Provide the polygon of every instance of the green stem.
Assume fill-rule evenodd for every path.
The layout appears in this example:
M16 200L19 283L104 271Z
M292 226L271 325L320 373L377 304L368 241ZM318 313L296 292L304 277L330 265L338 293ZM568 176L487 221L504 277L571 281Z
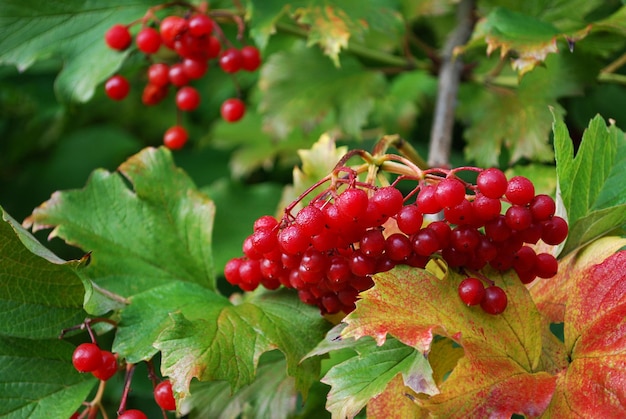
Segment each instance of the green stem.
M626 85L626 75L611 73L600 73L598 76L598 82L614 83L619 84Z

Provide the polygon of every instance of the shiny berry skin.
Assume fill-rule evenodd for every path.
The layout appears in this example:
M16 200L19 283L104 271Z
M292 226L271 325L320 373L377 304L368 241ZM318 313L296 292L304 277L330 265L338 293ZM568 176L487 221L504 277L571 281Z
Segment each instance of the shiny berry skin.
M482 308L486 313L494 315L501 314L506 308L508 301L506 294L503 289L495 285L485 288L484 296L480 304Z
M127 27L120 24L116 24L107 31L105 35L105 41L110 48L120 51L127 49L132 43L132 37Z
M480 172L477 177L476 183L481 193L490 198L494 198L498 199L502 197L506 191L508 182L505 174L500 170L496 168L490 168Z
M162 40L163 44L170 48L174 49L174 44L177 38L186 30L188 25L187 20L181 17L177 16L168 16L161 21L159 30Z
M176 95L176 104L179 109L183 111L193 111L199 106L200 102L200 96L198 92L195 88L189 86L185 86L178 91Z
M102 356L100 348L95 343L82 343L76 347L73 353L72 362L76 370L80 372L91 372L99 368L102 363Z
M198 14L191 17L188 22L188 26L189 34L195 37L199 37L201 36L210 34L213 30L214 24L213 20L208 16L204 14Z
M219 59L219 64L223 71L227 73L235 73L242 69L243 63L243 59L241 53L238 49L234 48L227 48L221 55Z
M177 125L170 128L165 132L164 137L164 145L170 149L173 150L181 149L186 143L188 139L188 134L185 128Z
M177 63L172 65L169 69L169 79L171 83L175 86L180 87L187 85L189 82L189 78L186 73L184 67L182 63Z
M235 98L230 98L223 102L221 106L221 115L224 120L228 122L235 122L239 120L244 116L246 108L244 102L239 99Z
M546 244L553 245L557 245L561 243L566 239L568 232L568 225L566 221L562 218L558 216L554 216L546 221L542 222L542 229L541 238Z
M465 197L465 187L461 181L455 178L446 178L439 182L436 187L435 194L435 198L440 206L444 208L450 208L461 204Z
M459 284L458 289L458 294L463 303L468 306L472 306L480 304L483 299L485 292L485 288L482 282L478 278L470 277L465 279Z
M155 105L161 102L167 95L168 91L168 85L161 86L157 86L150 83L144 87L142 94L142 103L147 106Z
M168 380L164 380L155 387L154 392L155 401L162 409L171 411L176 410L176 404L172 389L171 382Z
M161 36L157 30L153 28L149 27L145 27L138 33L135 39L136 44L139 50L146 54L151 54L156 53L159 49L161 45Z
M198 79L202 77L206 73L208 69L208 65L205 60L201 60L189 58L183 60L182 64L185 75L190 79Z
M261 58L259 50L253 46L244 46L240 51L242 59L242 68L247 71L251 72L257 70L261 64Z
M147 419L147 418L146 414L139 410L135 409L131 409L125 411L118 416L118 419Z
M128 94L130 90L130 85L127 79L120 75L116 75L107 80L105 84L105 92L109 98L119 101L124 99Z
M515 176L509 180L505 194L506 198L513 204L518 205L526 205L535 197L535 191L533 183L528 179L522 176Z
M149 83L158 86L166 86L170 83L169 76L169 65L162 63L157 63L151 65L148 69L148 77Z
M101 351L102 357L102 363L100 367L92 372L95 377L101 380L106 381L113 377L117 371L118 367L117 360L114 354L109 351L103 350Z

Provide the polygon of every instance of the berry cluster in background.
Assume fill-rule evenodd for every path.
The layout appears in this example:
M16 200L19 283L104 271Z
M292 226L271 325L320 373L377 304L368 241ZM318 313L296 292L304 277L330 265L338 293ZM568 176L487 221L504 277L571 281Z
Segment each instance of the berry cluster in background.
M63 331L61 337L71 330L86 329L92 341L79 344L75 349L72 356L72 362L75 369L81 373L90 373L100 381L100 387L93 400L84 402L84 408L80 409L73 414L70 419L97 418L99 411L106 417L101 401L102 395L107 382L120 371L125 371L124 388L117 417L123 419L147 419L147 415L143 411L136 409L127 409L126 405L128 393L131 389L131 382L135 365L118 361L118 355L107 350L101 349L92 330L91 325L100 321L116 326L115 322L103 318L101 319L87 319L85 322ZM150 361L148 361L149 374L154 386L154 399L156 403L162 410L165 418L165 411L176 411L176 401L174 397L171 382L167 379L159 380Z
M286 209L283 217L262 216L254 224L253 232L243 243L244 256L231 259L225 266L225 276L228 282L250 292L260 285L273 290L281 286L296 289L302 302L320 307L322 313L351 312L359 293L373 286L372 275L389 270L398 265L407 265L423 269L432 260L444 260L449 269L454 269L468 277L458 287L459 298L469 306L480 305L486 313L501 314L507 306L507 293L479 272L488 265L498 271L514 270L522 283L527 284L538 278L549 278L557 274L558 262L551 253L536 253L532 246L541 240L547 245L557 245L564 241L569 230L566 221L555 214L556 204L549 195L535 194L534 184L525 177L516 176L509 179L498 169L463 168L454 170L434 169L425 170L418 176L400 176L390 186L378 187L369 182L359 182L356 173L348 167L335 169L331 184L294 215L290 211L306 196L307 192ZM417 180L419 184L405 196L397 187L399 182L406 179ZM478 172L476 184L467 183L456 175L461 169Z
M182 15L172 14L161 19L156 16L157 11L182 4L177 2L164 4L150 8L143 18L127 25L115 24L105 33L105 42L111 48L118 51L124 51L133 47L145 55L149 63L147 70L147 81L142 94L142 103L147 106L156 105L169 96L170 89L175 91L174 98L178 111L177 124L168 129L164 135L163 142L169 149L181 149L188 141L188 133L181 121L181 112L189 112L197 109L201 101L201 95L197 88L192 85L194 81L203 78L207 74L212 60L216 60L219 68L226 73L233 75L240 71L254 72L261 66L261 55L256 47L248 45L238 48L226 37L219 24L206 9L206 5L196 7L188 4ZM108 97L114 100L124 100L132 87L126 77L117 73L105 82L105 91ZM245 115L246 109L245 103L237 96L223 101L221 108L221 117L228 122L238 122ZM239 30L238 39L243 39L243 24L238 16L220 13L218 17L230 20L237 24ZM131 27L140 25L138 32L133 37Z

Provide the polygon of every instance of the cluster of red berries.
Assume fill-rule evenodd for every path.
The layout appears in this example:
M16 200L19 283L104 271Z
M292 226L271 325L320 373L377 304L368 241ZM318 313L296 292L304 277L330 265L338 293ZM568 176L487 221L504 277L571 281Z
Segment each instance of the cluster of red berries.
M116 354L106 350L102 350L97 343L82 343L77 346L73 352L72 361L75 369L82 373L90 373L101 381L107 381L113 377L119 370L119 366ZM172 411L176 410L176 402L173 393L171 382L168 380L163 380L154 387L154 397L157 404L164 410ZM126 419L147 419L147 416L141 410L135 409L124 409L117 418ZM97 413L97 406L89 405L89 407L82 412L77 412L72 415L70 419L89 417L94 417Z
M253 233L243 242L244 257L232 258L225 266L226 281L247 291L253 290L260 284L271 290L283 286L296 289L301 300L308 304L317 305L323 313L351 312L354 308L358 293L373 286L371 275L389 270L400 264L423 268L432 257L442 258L449 267L464 272L478 272L488 264L500 272L513 268L523 283L529 283L537 277L550 278L557 273L558 265L555 257L547 253L537 254L528 244L536 244L540 239L552 246L564 241L569 231L566 221L555 214L555 201L547 195L536 195L532 181L518 175L508 180L503 172L495 168L480 171L475 185L464 182L451 171L445 176L425 176L413 192L405 197L394 185L378 188L352 181L340 194L333 186L312 200L293 217L288 210L280 221L270 216L264 216L255 221ZM460 297L468 305L480 304L485 311L492 314L502 313L506 306L506 293L487 278L475 279L469 288L466 283L458 289ZM443 213L443 221L424 222L425 215ZM502 215L503 202L510 205ZM407 202L416 193L415 202Z
M218 24L207 12L191 7L185 16L171 15L159 20L154 15L154 8L150 9L145 18L140 20L142 27L134 38L137 49L146 55L151 64L147 71L147 82L142 95L142 102L148 106L157 104L167 97L170 87L176 89L175 102L179 111L188 112L197 109L201 100L201 94L190 83L205 76L209 67L210 60L217 59L220 68L230 75L242 70L251 72L257 70L261 63L261 55L255 46L245 46L240 49L234 47L224 35ZM105 41L110 48L119 51L124 51L131 47L133 40L130 29L133 24L128 25L116 24L105 33ZM111 77L105 84L105 92L112 100L123 100L130 92L130 84L124 76L118 74ZM229 98L221 105L221 116L228 122L236 122L244 116L246 110L244 102L238 98ZM164 136L164 144L171 149L183 148L188 139L187 130L179 124L167 130Z

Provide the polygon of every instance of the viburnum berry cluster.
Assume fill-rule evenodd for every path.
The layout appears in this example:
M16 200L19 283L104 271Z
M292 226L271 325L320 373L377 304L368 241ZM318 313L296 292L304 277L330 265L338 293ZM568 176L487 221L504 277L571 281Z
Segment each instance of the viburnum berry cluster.
M90 373L100 380L100 387L93 400L84 403L85 408L81 411L76 411L70 419L97 418L99 410L103 412L103 416L106 417L101 401L106 382L112 378L118 371L125 370L125 383L117 418L130 419L147 419L146 414L139 409L126 409L127 394L130 390L135 364L126 363L122 365L118 362L118 355L107 350L101 349L92 330L91 325L98 322L105 322L115 327L116 323L108 318L99 318L95 319L88 319L80 324L62 331L60 338L64 337L71 330L86 329L92 341L79 344L75 349L72 356L72 362L75 369L82 373ZM149 360L147 364L150 378L153 382L155 403L164 411L176 411L176 402L173 392L171 382L167 379L159 381L152 364Z
M486 313L498 314L506 310L507 293L479 272L488 265L498 271L514 270L525 285L537 278L549 278L557 274L558 262L551 253L536 253L532 246L541 240L550 246L564 242L568 232L567 222L555 214L556 204L549 195L537 194L530 179L518 175L509 179L501 170L466 167L449 170L437 168L422 170L405 158L396 154L372 155L362 150L354 150L341 159L334 171L302 194L295 202L288 206L280 220L266 214L255 221L252 234L243 241L244 256L233 258L226 264L224 274L228 282L246 291L254 290L260 285L272 290L282 286L295 289L303 302L318 306L323 314L353 311L359 293L373 286L372 275L389 270L400 264L424 269L430 260L443 260L449 269L455 269L468 276L457 288L461 300L470 306L479 304ZM381 170L399 174L388 186L375 186L374 181ZM362 156L366 163L354 169L343 164L354 155ZM417 185L405 195L399 189L400 181L417 181ZM469 183L458 176L462 171L477 172L476 183ZM294 214L295 208L327 182L331 183ZM366 181L359 181L359 175L368 172Z
M165 132L163 142L169 149L181 149L188 141L188 131L180 124L181 112L189 112L197 109L201 101L201 95L197 88L192 85L194 81L206 76L212 60L216 60L222 71L232 75L240 71L254 72L261 66L261 55L256 47L249 45L238 48L226 37L215 17L232 21L238 25L238 39L243 39L244 24L238 15L222 11L208 11L205 3L198 7L182 2L170 2L150 8L143 18L127 25L115 24L105 33L105 42L111 48L118 51L125 51L133 46L133 38L137 50L144 54L150 64L147 69L147 81L142 94L142 103L148 106L156 105L168 96L170 89L174 90L179 122ZM123 100L130 92L130 83L124 76L116 74L105 82L105 92L112 100ZM221 106L221 117L228 122L236 122L245 116L246 105L239 97L226 99ZM174 7L177 12L159 19L156 13L161 10ZM133 36L130 31L135 24L141 26L137 33Z

